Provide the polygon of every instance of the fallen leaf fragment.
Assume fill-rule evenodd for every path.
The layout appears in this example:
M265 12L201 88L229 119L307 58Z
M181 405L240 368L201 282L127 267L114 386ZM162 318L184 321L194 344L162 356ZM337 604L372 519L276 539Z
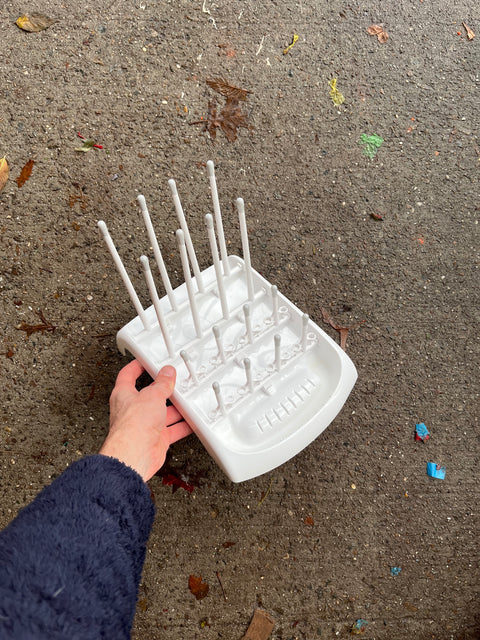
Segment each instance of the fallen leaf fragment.
M337 88L337 78L334 78L329 81L329 85L331 88L330 92L330 96L335 106L339 106L344 103L345 99L343 95Z
M21 16L16 20L17 26L23 30L29 32L39 32L46 29L57 21L42 14L25 14Z
M346 344L348 333L351 329L355 328L367 321L365 320L349 327L342 327L335 323L326 309L321 308L322 318L324 322L328 324L333 328L340 333L340 346L345 352L346 348Z
M369 34L370 35L377 35L382 32L383 32L383 28L381 26L377 25L371 25L367 30L367 31Z
M172 486L172 493L174 493L180 488L181 488L192 494L195 487L199 487L204 477L204 471L192 471L191 466L188 460L182 465L177 467L171 466L171 457L169 454L165 463L157 473L162 479L162 484L168 486Z
M238 101L247 101L247 94L252 94L253 92L235 86L222 79L207 79L206 81L207 85L211 87L215 91L223 95L227 98Z
M21 188L30 177L31 176L32 170L34 164L34 160L29 159L22 169L20 175L14 180L17 182L18 188Z
M311 516L307 516L304 520L304 524L308 526L312 526L314 525L314 521L312 517Z
M91 150L95 145L95 141L92 139L88 139L86 140L85 140L82 146L75 149L75 151L83 152L87 152Z
M233 142L237 139L238 133L238 128L242 127L250 129L247 123L247 114L244 113L239 105L239 101L245 101L248 94L253 92L232 85L223 80L207 80L206 83L213 89L227 98L223 108L219 113L216 102L212 100L208 102L208 111L206 119L202 118L201 120L188 123L192 125L202 124L203 130L208 132L212 140L216 140L216 134L218 127L223 131L229 142Z
M137 606L142 612L146 612L147 611L149 607L148 602L146 598L144 598L142 599L137 601Z
M253 617L245 635L242 640L268 640L275 625L275 621L265 610L257 609L254 613Z
M40 309L37 314L41 320L41 324L31 325L23 322L16 328L26 332L27 338L34 333L39 332L45 333L45 331L54 333L56 328L57 327L45 319L43 312Z
M299 37L297 34L293 34L293 39L290 45L287 46L283 51L283 55L287 55L290 50L296 43L298 41Z
M3 157L0 161L0 192L4 187L5 185L8 180L9 174L9 169L6 157Z
M78 131L77 136L83 140L84 140L83 146L80 148L75 149L78 151L83 151L87 152L88 151L92 148L103 149L103 146L98 144L93 140L89 139L87 139L79 132Z
M189 580L189 589L194 596L195 596L197 600L201 600L207 596L209 589L209 585L203 581L201 576L190 575Z
M475 34L464 22L462 23L467 33L467 39L469 40L473 40L475 36Z
M208 132L213 141L216 139L216 131L219 127L223 131L229 142L234 142L238 136L238 128L241 127L249 129L247 122L247 116L241 109L237 100L227 98L224 108L219 113L215 101L209 101L207 117L205 120L191 122L190 125L203 124L203 130Z
M383 44L388 40L388 33L379 25L371 25L367 30L370 36L371 35L376 35L379 42Z

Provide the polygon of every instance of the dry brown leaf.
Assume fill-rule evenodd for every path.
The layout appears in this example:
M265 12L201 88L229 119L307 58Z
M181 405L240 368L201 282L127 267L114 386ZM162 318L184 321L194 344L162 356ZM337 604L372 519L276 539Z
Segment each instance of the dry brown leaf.
M230 143L236 140L238 133L237 129L240 127L248 128L246 120L246 114L242 112L241 108L236 100L228 98L224 107L219 115L220 126Z
M241 109L237 100L227 98L224 108L219 113L215 101L209 101L208 106L208 112L206 120L196 121L189 124L202 124L205 132L207 130L210 136L214 141L216 138L216 131L219 127L223 131L229 142L233 142L237 139L238 133L238 128L241 127L249 129L247 122L247 116Z
M30 177L34 163L34 159L30 159L24 166L19 176L15 180L20 189L24 184Z
M348 333L351 329L355 328L367 321L365 320L349 327L342 327L335 323L330 315L326 309L321 308L322 317L323 321L339 332L340 336L340 346L345 352Z
M377 35L382 32L383 32L383 28L381 26L377 25L371 25L367 30L370 35Z
M190 575L189 580L189 588L191 592L196 598L198 600L205 598L207 596L209 589L209 585L205 582L203 582L201 576Z
M9 174L9 169L6 157L3 157L0 161L0 192L4 187L5 185L8 180Z
M376 35L379 42L383 44L388 40L388 34L381 25L371 25L367 30L370 36L371 35Z
M222 79L207 79L206 81L207 85L211 87L215 91L228 98L237 101L247 101L247 94L252 94L252 92L235 86L229 83Z
M473 40L475 36L475 34L464 22L462 23L467 33L467 39L469 40Z
M22 321L22 323L17 327L18 329L26 332L27 338L34 333L39 332L43 333L46 331L54 333L56 328L57 327L45 319L43 312L40 309L37 314L42 322L36 325L30 325Z
M377 36L378 41L383 44L387 42L388 38L389 37L387 32L383 30L381 34L380 32Z
M42 14L25 14L21 16L16 20L17 26L23 30L29 32L39 32L46 29L50 26L56 22L56 20L48 18L48 17Z

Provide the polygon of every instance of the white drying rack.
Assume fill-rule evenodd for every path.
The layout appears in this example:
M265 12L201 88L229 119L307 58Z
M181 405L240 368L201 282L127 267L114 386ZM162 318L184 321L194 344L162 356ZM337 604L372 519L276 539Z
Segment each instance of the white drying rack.
M240 224L243 258L227 253L213 164L210 160L207 165L215 219L209 213L205 217L213 264L205 270L200 270L174 179L169 182L180 227L176 232L185 282L173 291L144 198L139 194L138 200L166 295L159 298L147 256L140 257L152 303L151 307L143 308L104 222L97 223L138 314L117 333L117 345L122 353L129 351L154 379L163 365L172 364L177 370L177 383L171 400L190 425L210 454L233 482L240 482L267 472L293 457L315 439L339 413L357 378L355 366L343 350L305 314L251 267L244 203L240 197L236 201Z

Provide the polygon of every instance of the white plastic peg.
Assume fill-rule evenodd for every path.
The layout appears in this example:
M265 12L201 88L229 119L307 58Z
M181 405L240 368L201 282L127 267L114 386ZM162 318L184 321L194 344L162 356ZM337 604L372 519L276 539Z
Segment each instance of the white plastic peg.
M147 231L148 236L154 253L155 258L167 296L168 296L172 310L177 311L177 305L171 284L156 236L153 227L148 209L146 203L145 197L142 195L138 195L137 198L142 214Z
M244 358L243 362L245 370L247 386L250 392L253 392L253 383L251 366L251 362L249 358Z
M217 231L224 273L225 277L230 275L230 267L228 261L224 232L218 195L213 161L209 160L207 163L207 169L212 197L215 220Z
M182 350L181 352L180 350L180 355L182 358L186 366L192 380L195 385L199 384L198 383L198 377L196 373L195 369L186 350Z
M225 406L223 400L220 387L218 381L214 381L212 385L213 390L215 394L218 406L218 409L222 414L224 416L227 414Z
M203 279L199 267L188 227L181 203L176 186L175 180L171 179L168 182L171 190L175 208L180 225L183 232L190 262L191 262L197 285L199 291L204 293Z
M206 222L209 242L215 271L218 289L221 305L223 317L227 321L229 318L229 312L225 288L225 285L221 269L218 252L215 236L213 222L213 218L211 214L206 214L205 218Z
M218 350L218 354L223 364L227 363L226 362L226 358L224 350L221 336L219 327L215 324L212 328L212 332L213 332Z
M244 200L239 197L236 201L239 218L243 254L245 265L246 280L247 284L248 298L252 302L254 298L254 292L252 271L249 246L248 237L248 232L246 222L244 204Z
M187 253L185 245L185 238L182 229L177 229L176 236L178 241L182 265L190 306L193 321L196 333L198 338L202 338L202 331L200 319L193 289L192 279L189 266Z
M112 256L115 265L120 274L132 302L142 322L144 329L148 331L151 328L150 323L126 270L106 226L104 220L98 221L98 226Z
M161 309L160 302L150 267L149 262L147 257L143 255L140 259L149 291L155 310L160 329L162 333L169 356L174 358L175 352L165 321L163 313Z

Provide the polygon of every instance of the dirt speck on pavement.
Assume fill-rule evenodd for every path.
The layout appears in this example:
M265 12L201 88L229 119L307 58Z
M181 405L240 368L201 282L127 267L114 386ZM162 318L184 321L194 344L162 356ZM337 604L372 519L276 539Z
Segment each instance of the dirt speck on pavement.
M163 485L159 476L149 483L156 497L157 515L148 550L132 637L136 639L241 639L257 606L276 619L273 640L311 640L349 636L357 619L367 620L364 638L472 640L480 636L478 548L478 308L479 37L469 41L462 23L479 32L474 1L353 3L304 0L298 2L102 0L92 3L46 1L34 8L56 21L41 33L25 33L14 24L27 8L15 0L1 7L2 79L0 90L0 156L8 159L10 177L0 194L0 282L2 306L2 393L0 520L2 527L71 461L99 450L108 425L108 398L119 368L129 360L118 353L114 334L136 314L97 231L97 219L105 219L144 303L148 299L137 257L150 249L135 196L145 194L174 286L183 280L174 237L176 226L167 180L175 177L202 269L210 263L203 218L211 209L205 161L214 160L230 253L241 254L240 232L232 203L239 195L245 199L253 266L338 341L338 332L322 323L322 306L341 327L367 321L348 335L347 349L360 377L341 414L315 442L286 464L264 476L235 486L225 477L194 436L173 446L170 464L202 471L203 481L191 492ZM220 109L225 100L205 83L218 78L252 92L241 105L248 124L231 143L219 128L214 143L203 127L189 124L207 117L212 99ZM198 601L187 588L192 574L210 585L207 596ZM384 139L371 159L362 154L361 134ZM39 324L38 311L55 330L36 331L28 337L18 326ZM447 467L445 481L427 477L426 464L433 461ZM425 422L431 435L428 443L414 441L417 422ZM31 175L20 188L15 180L29 160L33 160ZM384 44L367 33L373 23L389 33ZM346 101L336 106L330 96L332 78ZM101 146L81 154L79 134Z

